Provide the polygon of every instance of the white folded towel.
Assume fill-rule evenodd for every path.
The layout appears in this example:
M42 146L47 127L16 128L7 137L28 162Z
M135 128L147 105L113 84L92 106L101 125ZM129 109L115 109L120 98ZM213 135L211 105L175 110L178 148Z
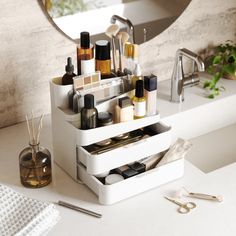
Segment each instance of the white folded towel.
M33 236L46 235L53 226L58 222L59 218L59 213L54 204L50 203L43 202L33 199L29 198L18 193L6 186L0 184L0 236Z

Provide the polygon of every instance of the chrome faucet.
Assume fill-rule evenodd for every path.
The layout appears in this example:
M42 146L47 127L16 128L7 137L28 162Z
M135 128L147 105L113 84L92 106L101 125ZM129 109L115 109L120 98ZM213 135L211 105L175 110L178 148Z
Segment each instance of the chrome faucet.
M131 43L135 43L134 28L134 27L131 21L128 19L124 17L122 17L118 15L113 15L111 18L111 23L114 24L115 24L116 20L122 23L126 26L128 30L128 34L130 35Z
M204 71L204 64L201 58L196 54L189 50L185 48L182 48L177 50L175 60L174 68L171 80L171 102L175 102L178 103L184 101L184 88L193 86L198 84L200 80L199 81L199 76L195 69L196 65L198 71ZM182 58L183 56L187 57L193 61L193 72L189 75L185 75L183 69L183 63Z

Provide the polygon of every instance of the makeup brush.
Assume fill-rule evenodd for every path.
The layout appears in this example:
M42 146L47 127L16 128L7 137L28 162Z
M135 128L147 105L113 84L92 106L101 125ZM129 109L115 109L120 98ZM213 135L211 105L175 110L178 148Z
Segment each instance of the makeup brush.
M117 24L113 24L111 25L107 28L107 29L105 33L111 40L112 54L113 64L113 68L115 73L117 72L116 59L116 51L115 42L115 38L120 29L120 28Z
M123 50L124 52L124 44L128 41L130 36L129 35L127 32L122 32L124 31L120 32L117 34L121 35L121 53L124 54Z
M122 40L122 36L121 32L119 32L116 37L117 37L118 41L118 45L119 59L119 70L122 74L123 70L123 55Z

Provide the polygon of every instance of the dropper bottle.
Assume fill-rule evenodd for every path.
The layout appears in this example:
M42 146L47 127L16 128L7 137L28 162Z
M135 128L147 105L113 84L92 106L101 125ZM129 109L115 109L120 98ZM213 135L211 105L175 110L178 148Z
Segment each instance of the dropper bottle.
M66 85L73 84L73 77L77 75L75 74L74 73L74 67L72 63L72 59L73 58L69 57L67 59L67 66L66 64L65 69L66 73L63 75L62 80L62 85Z

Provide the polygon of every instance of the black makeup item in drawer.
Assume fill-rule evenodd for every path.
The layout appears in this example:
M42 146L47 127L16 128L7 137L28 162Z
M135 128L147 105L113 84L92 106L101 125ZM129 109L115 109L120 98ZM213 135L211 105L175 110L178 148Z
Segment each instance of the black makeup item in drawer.
M103 183L96 177L87 173L86 168L81 164L77 164L78 177L98 196L98 200L100 204L107 205L113 204L120 201L133 196L154 188L160 186L164 184L182 177L184 173L184 158L183 158L173 161L161 166L157 167L145 172L143 172L132 177L124 179L112 184L107 185Z
M88 174L97 175L128 163L131 163L140 159L163 151L169 148L171 141L171 128L162 123L157 123L152 125L130 132L128 138L121 139L117 142L117 137L112 138L112 141L109 145L105 146L94 144L87 146L81 147L77 147L78 149L77 163L81 162L82 164L86 166Z

